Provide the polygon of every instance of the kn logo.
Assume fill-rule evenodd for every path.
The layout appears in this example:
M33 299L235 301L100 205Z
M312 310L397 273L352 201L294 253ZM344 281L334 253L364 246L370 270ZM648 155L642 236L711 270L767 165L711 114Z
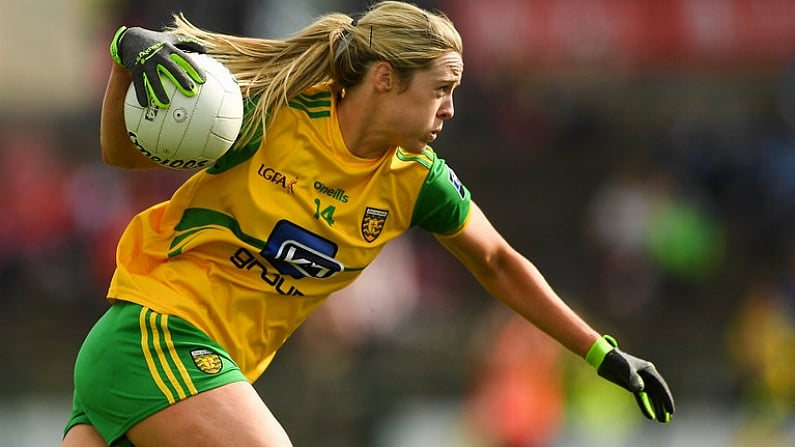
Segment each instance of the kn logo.
M296 279L307 277L322 279L328 278L345 269L342 263L334 258L338 250L338 246L334 243L286 220L281 220L276 225L270 235L265 247L261 253L282 275L288 275Z

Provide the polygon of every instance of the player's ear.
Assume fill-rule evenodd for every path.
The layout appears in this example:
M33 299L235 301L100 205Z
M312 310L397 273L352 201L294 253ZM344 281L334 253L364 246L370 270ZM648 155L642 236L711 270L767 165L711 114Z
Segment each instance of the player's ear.
M373 67L371 73L371 79L376 90L376 91L383 92L389 91L395 87L397 81L395 72L391 64L385 61L378 61Z

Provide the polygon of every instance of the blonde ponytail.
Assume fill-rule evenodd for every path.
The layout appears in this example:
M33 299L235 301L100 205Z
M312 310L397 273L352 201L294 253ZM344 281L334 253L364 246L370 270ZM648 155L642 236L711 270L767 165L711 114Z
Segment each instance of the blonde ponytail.
M205 31L193 25L183 15L175 15L171 31L190 36L198 40L208 49L208 53L226 65L238 80L245 98L257 101L248 118L236 147L242 147L262 128L264 137L269 123L289 100L317 83L330 82L335 93L359 83L372 63L381 60L389 62L401 78L408 80L414 71L427 68L439 56L448 51L463 52L460 36L448 18L440 13L430 13L411 4L395 1L386 1L375 4L357 20L340 13L326 14L287 40L277 40L235 36Z

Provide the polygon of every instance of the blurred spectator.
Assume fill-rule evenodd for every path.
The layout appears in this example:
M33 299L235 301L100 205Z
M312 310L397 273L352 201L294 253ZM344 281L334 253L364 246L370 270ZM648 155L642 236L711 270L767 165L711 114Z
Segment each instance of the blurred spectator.
M73 237L85 248L91 273L90 279L93 284L102 284L102 290L97 286L95 300L100 303L104 294L104 286L109 283L115 267L115 248L122 231L137 209L133 207L130 189L131 185L125 182L124 177L97 161L78 164L65 184L63 203L68 207L69 215L74 231Z
M777 434L795 424L795 292L795 270L782 276L774 271L761 270L753 279L745 294L727 334L727 339L730 357L736 373L737 384L744 407L745 422L739 426L737 437L758 445L775 446L790 445Z
M631 318L650 305L658 296L659 274L650 257L647 245L653 211L658 194L652 171L646 163L633 158L622 163L604 185L595 192L589 206L589 220L588 231L590 247L594 253L594 297L608 318L614 317Z
M502 308L497 308L487 314L483 330L473 331L473 341L478 347L474 367L474 382L465 399L465 418L474 433L487 447L540 447L552 445L563 425L563 372L560 359L561 347L540 330Z
M723 229L720 224L704 207L673 185L674 178L669 183L663 178L663 187L652 210L647 236L650 255L662 272L671 278L687 282L701 280L714 270L722 260L724 253Z
M61 195L68 174L59 153L56 136L43 127L21 123L16 123L3 127L0 131L0 210L0 256L0 307L16 305L15 300L23 298L35 300L43 295L50 299L58 299L71 291L70 284L76 280L73 276L76 270L61 266L74 266L74 262L79 260L72 251L72 229L67 210Z
M56 145L56 137L44 128L21 123L6 126L0 133L0 194L0 208L4 209L0 217L0 259L23 257L26 262L36 263L69 238L70 230L67 211L59 196L67 174Z

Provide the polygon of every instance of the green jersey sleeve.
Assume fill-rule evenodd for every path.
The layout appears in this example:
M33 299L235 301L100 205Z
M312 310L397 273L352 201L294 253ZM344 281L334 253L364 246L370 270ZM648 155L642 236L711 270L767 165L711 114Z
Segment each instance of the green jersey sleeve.
M434 157L433 163L426 178L415 205L412 217L412 226L416 226L436 234L451 234L461 229L466 222L469 216L471 198L469 191L458 178L452 169L440 158Z

